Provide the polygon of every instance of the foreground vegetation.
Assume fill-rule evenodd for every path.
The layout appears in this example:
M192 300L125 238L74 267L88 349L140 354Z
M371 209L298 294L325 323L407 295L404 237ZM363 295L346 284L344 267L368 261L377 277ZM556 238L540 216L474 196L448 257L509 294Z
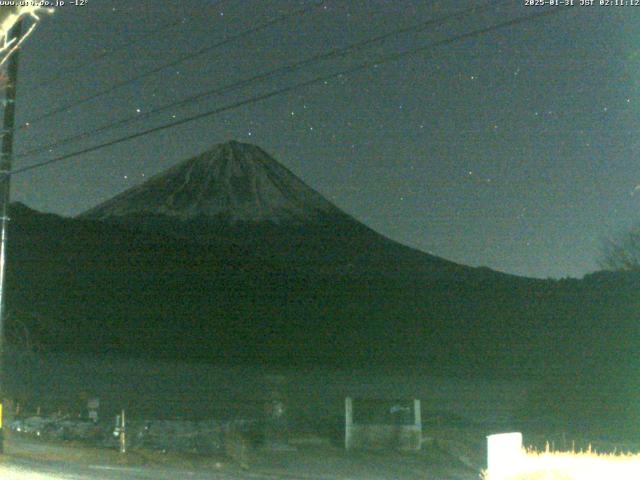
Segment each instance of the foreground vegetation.
M548 450L541 452L530 450L524 453L521 458L512 464L508 474L503 473L496 475L486 471L483 475L483 480L598 480L606 478L614 478L618 480L636 480L640 473L640 455L628 453L600 453L590 450L578 452L553 452Z

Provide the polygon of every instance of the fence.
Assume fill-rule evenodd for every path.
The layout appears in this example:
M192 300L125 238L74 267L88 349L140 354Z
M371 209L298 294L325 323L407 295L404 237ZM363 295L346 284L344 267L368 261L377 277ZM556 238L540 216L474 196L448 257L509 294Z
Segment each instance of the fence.
M418 398L410 401L402 400L369 400L355 399L356 408L354 412L354 400L348 396L345 400L345 450L356 448L398 448L404 450L417 450L421 449L422 431L421 402Z
M6 402L5 417L7 428L16 434L44 440L59 441L76 441L91 446L118 449L122 452L134 449L141 449L206 454L218 452L224 453L227 446L225 442L236 445L227 454L240 451L240 440L254 444L264 442L266 437L273 429L269 430L268 405L264 401L232 400L215 402L215 406L205 411L185 412L186 408L177 416L169 404L164 411L152 416L142 408L121 409L107 402L99 403L94 397L83 402L70 402L63 399L49 402L43 405L13 401Z

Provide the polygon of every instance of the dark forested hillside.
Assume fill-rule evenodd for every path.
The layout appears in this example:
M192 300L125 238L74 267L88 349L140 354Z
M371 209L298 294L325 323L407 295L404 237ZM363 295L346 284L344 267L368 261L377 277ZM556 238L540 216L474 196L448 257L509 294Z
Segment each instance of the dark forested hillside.
M246 239L240 235L210 236L204 243L102 222L63 218L37 213L21 205L13 205L10 239L8 306L13 318L27 325L35 343L54 350L125 353L131 355L239 363L344 362L413 363L430 364L435 369L454 369L462 373L519 374L552 370L587 371L629 356L638 349L639 303L637 274L599 273L580 280L548 281L527 279L456 265L393 243L365 228L336 224L287 234L275 227L260 237L255 229Z

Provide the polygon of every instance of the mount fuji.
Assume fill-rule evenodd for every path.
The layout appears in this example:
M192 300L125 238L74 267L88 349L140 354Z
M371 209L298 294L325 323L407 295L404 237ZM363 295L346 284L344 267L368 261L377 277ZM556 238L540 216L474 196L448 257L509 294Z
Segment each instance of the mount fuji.
M291 267L315 265L319 269L395 271L399 268L426 269L437 275L452 270L462 274L472 269L405 247L375 232L338 208L306 184L258 146L231 141L216 145L205 153L182 162L150 179L79 215L78 219L114 224L140 231L164 234L187 241L200 243L223 242L245 248L266 261L281 260Z
M337 208L305 184L288 170L257 146L232 141L215 146L210 150L194 158L184 161L138 186L130 189L81 215L81 218L101 220L120 220L133 217L147 217L162 216L182 221L202 219L218 220L231 225L241 223L299 224L341 213Z

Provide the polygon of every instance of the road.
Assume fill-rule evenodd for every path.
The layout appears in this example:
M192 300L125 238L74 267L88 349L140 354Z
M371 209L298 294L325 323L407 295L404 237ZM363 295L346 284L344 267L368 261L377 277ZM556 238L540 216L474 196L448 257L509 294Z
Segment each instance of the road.
M268 480L278 478L273 476L244 472L211 472L152 467L137 467L110 465L84 465L76 463L15 459L8 459L0 465L0 477L4 480L86 480L90 479L105 480L119 480L123 479L140 480L173 480L177 479L214 480L264 479Z
M450 457L434 449L428 449L420 454L410 454L354 451L348 453L341 449L328 447L310 447L281 452L255 451L249 469L243 469L225 457L213 458L171 457L162 455L150 458L142 457L133 452L122 458L117 452L35 442L13 437L8 445L7 454L0 458L0 480L89 480L169 480L182 479L205 480L433 480L477 480L479 471L462 467Z
M478 475L460 474L452 471L446 472L444 468L436 472L431 469L423 470L418 477L418 472L410 468L406 471L401 467L392 472L386 468L374 475L372 471L354 476L346 473L324 474L278 471L244 471L237 469L232 471L223 468L218 471L192 470L167 467L143 466L95 465L66 462L17 459L5 459L0 466L0 477L4 480L161 480L189 479L194 480L294 480L352 480L356 479L369 480L392 480L421 478L425 480L464 480L477 479Z

